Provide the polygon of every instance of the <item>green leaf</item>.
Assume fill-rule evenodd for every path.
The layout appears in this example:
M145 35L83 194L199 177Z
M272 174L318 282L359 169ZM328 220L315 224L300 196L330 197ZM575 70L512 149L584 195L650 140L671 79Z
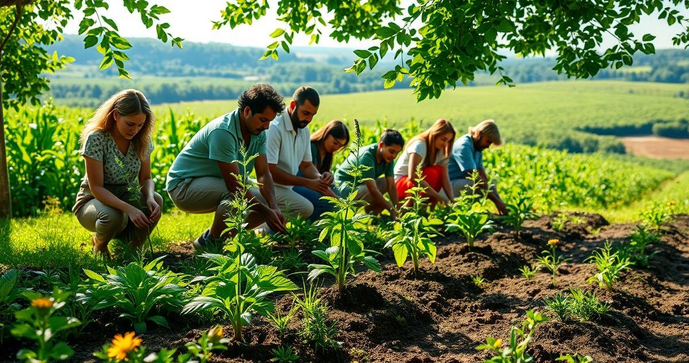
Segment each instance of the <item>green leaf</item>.
M170 12L166 7L157 5L155 5L151 7L150 11L151 13L161 15L170 13Z
M406 245L402 243L398 243L398 244L393 245L392 249L393 249L394 256L397 264L399 267L403 266L408 256L409 252Z
M157 324L157 325L169 328L169 326L167 320L162 316L157 315L155 316L148 317L148 321L149 320Z
M127 39L120 37L113 37L115 38L111 38L110 42L112 46L118 49L123 50L129 49L133 46L129 43Z
M285 30L280 28L279 28L270 34L271 39L272 38L277 38L281 36L285 33Z
M84 38L84 48L86 49L90 48L94 46L98 43L98 37L97 37L93 35L89 35Z
M653 41L656 37L654 35L650 34L645 34L643 37L643 41L648 42Z
M102 20L116 31L118 31L118 29L117 25L113 20L108 18L104 16L101 16Z
M74 352L65 342L61 342L52 347L50 353L50 357L56 360L66 360L70 358L74 353Z

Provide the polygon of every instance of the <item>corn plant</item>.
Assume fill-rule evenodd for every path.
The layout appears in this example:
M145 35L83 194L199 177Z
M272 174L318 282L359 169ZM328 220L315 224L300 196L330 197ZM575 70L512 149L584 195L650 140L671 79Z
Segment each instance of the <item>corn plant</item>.
M628 256L631 262L638 266L645 267L649 266L649 259L659 252L655 251L648 253L646 251L649 244L654 244L660 242L660 235L654 232L648 230L648 228L644 225L636 225L636 231L631 234L629 243L625 245L623 249L619 252L624 256Z
M323 228L319 236L319 241L324 241L327 237L330 241L330 247L324 250L313 250L314 255L326 262L325 264L310 264L308 279L312 280L324 273L334 276L340 293L342 292L347 276L355 273L354 266L363 265L372 270L380 272L379 262L373 256L369 255L372 251L365 249L362 236L366 232L371 216L359 213L363 210L364 201L356 200L356 193L352 193L346 198L323 197L334 205L334 210L323 213L322 219L318 221L317 225ZM350 184L350 189L355 190L365 170L365 166L359 165L357 156L357 164L352 167L351 174L353 178ZM358 156L361 145L361 133L358 121L355 120L356 141L353 152Z
M107 267L108 274L101 275L90 270L84 269L85 274L92 280L92 285L78 300L94 304L96 310L113 307L121 312L119 317L131 321L137 333L142 334L147 330L147 321L165 327L169 327L166 318L161 315L153 315L157 312L178 312L184 304L185 283L183 283L179 275L163 268L162 259L166 256L161 256L144 265L138 262L132 262L127 265L115 268Z
M557 247L560 241L556 239L552 239L548 241L548 245L550 246L550 250L546 250L542 251L542 256L535 260L543 267L548 270L552 273L552 285L556 287L556 282L557 272L560 265L569 260L570 259L565 259L561 256L557 254Z
M502 339L496 339L489 336L486 340L486 344L479 345L476 349L492 351L496 355L484 362L501 363L533 362L533 358L526 351L533 338L533 334L537 325L546 322L548 318L533 310L528 310L526 319L522 323L521 327L513 326L510 333L509 346L502 347Z
M533 207L533 202L521 193L518 193L512 202L506 204L508 215L504 216L503 219L506 223L510 224L515 230L516 235L519 237L523 223L527 220L533 219L535 215Z
M600 301L594 292L585 292L579 289L571 288L568 295L564 294L558 294L551 298L545 298L543 300L547 308L552 311L564 322L572 320L585 321L596 319L607 313L610 307L606 304Z
M56 316L55 313L63 307L67 298L72 294L61 291L57 286L49 297L30 291L26 291L21 294L32 302L28 308L16 312L15 317L19 323L12 328L11 333L18 338L33 340L38 344L35 350L26 348L20 350L17 354L17 359L29 362L47 362L51 360L67 360L74 354L73 350L64 342L56 341L61 337L58 333L77 326L81 323L75 317Z
M423 195L424 189L418 184L410 189L408 198L411 202L408 206L406 204L397 223L395 223L394 230L390 232L391 237L386 244L384 248L392 248L396 262L399 267L403 266L410 255L413 264L414 272L418 271L420 257L426 255L430 259L431 263L435 262L437 248L431 238L438 236L439 233L435 227L444 225L440 219L428 218L422 214L422 206L429 198ZM417 170L417 179L422 180L420 164Z
M601 251L594 251L592 255L585 260L590 261L595 264L598 270L598 273L590 277L587 281L590 283L598 283L598 286L607 290L611 290L614 283L619 279L621 272L628 268L633 264L630 260L629 257L623 256L617 251L613 251L610 243L605 243L604 247L599 250Z
M534 278L537 273L540 269L540 265L535 265L531 267L527 265L526 265L519 269L519 270L522 274L526 280L530 280Z

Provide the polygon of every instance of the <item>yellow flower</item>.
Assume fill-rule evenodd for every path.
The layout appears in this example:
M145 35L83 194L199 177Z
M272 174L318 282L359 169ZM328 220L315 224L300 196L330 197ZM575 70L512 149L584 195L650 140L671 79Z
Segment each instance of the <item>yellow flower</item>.
M497 339L494 343L494 347L496 348L500 348L502 344L502 340L501 339Z
M223 337L224 336L223 329L220 325L218 325L209 330L208 335L209 341L210 341L215 344L217 344Z
M671 206L673 206L677 203L673 200L671 200L671 202L670 200L668 204Z
M127 332L124 336L117 334L112 341L112 345L108 349L108 357L113 358L117 361L127 360L127 354L133 351L138 347L139 347L142 341L140 338L136 337L134 332Z
M47 298L37 298L39 299L34 299L32 302L32 306L40 310L46 310L50 309L53 305L53 301Z
M552 239L547 242L547 244L550 246L554 246L558 245L560 241L558 240L560 239Z

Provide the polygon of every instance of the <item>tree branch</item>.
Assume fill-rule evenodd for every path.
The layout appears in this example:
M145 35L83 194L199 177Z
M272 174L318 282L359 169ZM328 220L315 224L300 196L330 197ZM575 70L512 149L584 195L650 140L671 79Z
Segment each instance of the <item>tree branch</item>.
M15 29L21 16L23 4L23 0L20 0L15 4L16 8L16 16L14 21L11 26L7 35L4 39L0 45L0 58L1 56L5 46Z

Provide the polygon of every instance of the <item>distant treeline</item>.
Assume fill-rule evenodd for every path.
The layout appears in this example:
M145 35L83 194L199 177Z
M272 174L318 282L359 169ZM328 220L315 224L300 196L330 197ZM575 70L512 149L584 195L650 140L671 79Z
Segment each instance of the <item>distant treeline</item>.
M342 71L356 58L350 50L313 48L306 50L295 48L292 54L282 54L279 61L268 60L258 61L264 50L260 48L239 47L217 43L185 43L183 50L173 48L151 39L131 39L133 46L128 52L130 59L126 66L135 80L129 81L117 79L115 68L99 72L100 54L91 49L84 50L82 40L75 36L66 36L65 40L50 48L60 54L76 57L76 62L57 74L51 81L52 97L65 104L92 107L121 88L138 88L145 92L154 104L184 101L232 99L251 84L258 82L270 82L287 96L298 85L308 84L316 86L322 94L348 93L380 90L384 89L381 76L391 65L390 60L384 59L375 71L365 72L360 76ZM689 50L661 50L655 55L644 55L635 57L634 67L620 70L603 70L594 79L618 79L634 81L689 83ZM526 59L504 61L505 73L517 83L539 82L567 79L552 70L554 59ZM486 75L479 75L473 85L494 83L493 78ZM409 80L395 84L395 88L409 87ZM689 97L679 93L677 97Z

